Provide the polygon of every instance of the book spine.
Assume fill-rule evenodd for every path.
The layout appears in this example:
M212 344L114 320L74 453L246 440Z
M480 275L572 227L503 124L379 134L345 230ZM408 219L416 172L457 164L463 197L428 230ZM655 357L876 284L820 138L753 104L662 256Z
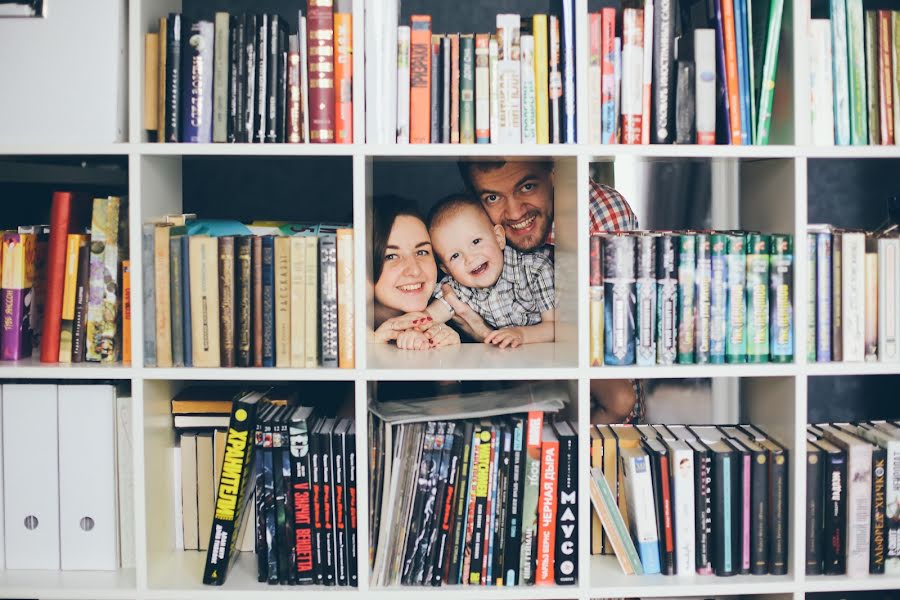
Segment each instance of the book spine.
M726 83L728 102L728 114L730 133L730 143L734 145L741 145L744 141L742 137L738 62L735 27L735 9L733 0L718 0L721 4L721 13L723 37L725 60L725 67L724 76Z
M885 362L895 362L900 361L900 332L898 328L898 315L900 315L900 238L879 238L877 243L878 247L878 314L877 318L878 326L878 343L877 354L880 361Z
M397 116L396 143L401 144L410 142L410 89L411 31L410 26L399 26L397 32L398 43L397 54Z
M108 197L94 199L93 215L91 230L91 279L86 326L86 352L85 357L87 361L110 363L118 361L121 339L117 320L120 298L118 292L118 285L109 285L108 281L118 284L119 258L119 235L120 201L119 197Z
M786 575L788 566L788 536L789 526L788 489L788 454L786 450L769 456L769 530L768 573L772 575Z
M548 33L547 14L537 14L532 17L532 27L534 39L534 71L536 142L540 144L549 144L549 122L548 107L549 79Z
M274 240L275 282L275 330L274 334L275 348L275 367L289 367L291 351L290 322L291 313L290 300L290 270L291 266L290 243L290 237L278 236Z
M258 142L257 133L258 124L257 119L257 110L259 93L258 86L258 44L257 40L258 34L257 15L252 13L245 13L244 17L245 43L243 57L245 61L244 78L245 84L243 126L245 134L244 142Z
M835 124L835 143L839 145L849 145L851 140L850 76L849 71L849 65L847 0L830 0L831 8L830 12L831 16L833 61L834 106Z
M475 36L471 34L460 34L459 39L460 69L459 78L459 143L466 144L472 144L476 142L476 57Z
M654 61L653 56L655 39L654 34L654 0L644 0L643 9L643 46L646 50L641 70L642 94L642 119L641 144L649 144L651 140L650 130L654 125L653 115L651 111L653 104L653 79Z
M471 422L464 426L462 437L462 452L460 462L459 475L456 481L456 495L454 509L455 513L453 524L452 544L449 548L448 566L444 578L448 584L457 584L462 582L462 574L463 558L467 525L467 509L469 502L470 474L472 470L474 452L472 442L473 438Z
M274 14L269 17L269 26L267 50L267 95L266 118L266 132L265 142L270 143L279 143L284 142L284 107L283 103L285 96L284 79L285 71L284 54L285 40L282 34L283 28L283 21L279 15Z
M626 144L639 144L641 140L642 118L642 100L643 88L642 84L643 44L643 9L627 8L623 10L623 37L622 60L623 65L621 91L622 100L621 105L621 126L623 134L622 142Z
M30 356L32 349L29 314L26 308L30 304L32 297L32 268L34 263L35 239L34 234L7 232L3 234L2 263L2 334L0 334L0 359L5 360L18 360Z
M431 54L430 67L430 134L429 138L431 143L441 143L442 127L442 52L441 48L442 44L442 35L431 35L431 41L430 50Z
M828 453L824 472L825 482L823 486L824 502L824 574L844 574L846 570L847 547L847 495L848 491L846 454L842 453Z
M275 259L274 236L267 235L262 237L262 271L261 275L262 283L262 367L275 367Z
M310 143L330 143L335 141L335 77L333 55L334 24L332 10L334 0L308 0L307 26L308 30L309 111Z
M269 66L270 62L270 33L271 15L265 13L257 14L256 27L255 50L256 68L255 72L256 80L256 103L253 109L255 114L254 141L258 143L265 143L267 139L268 127L267 115L269 111L269 97L272 87Z
M866 10L864 16L865 57L866 71L866 85L868 136L869 143L873 145L882 143L881 134L885 116L880 110L880 88L882 84L880 80L879 45L880 36L878 10ZM891 121L894 116L890 115Z
M878 24L878 40L877 44L878 58L878 79L880 118L880 144L892 145L895 141L894 120L894 110L893 106L897 99L893 97L893 81L891 57L893 47L892 40L892 10L879 10L877 14ZM879 142L877 140L870 140L871 145Z
M62 298L61 323L58 360L62 363L72 363L72 335L73 331L77 282L78 260L80 248L86 244L86 236L75 234L69 234L67 240L64 274L64 284Z
M231 63L229 54L231 49L230 32L230 15L226 12L216 12L214 26L214 68L212 73L212 90L213 94L212 111L212 142L226 142L228 138L229 112L229 71Z
M734 0L735 40L738 78L737 82L741 121L740 122L742 142L747 145L753 144L750 123L751 116L749 102L750 91L748 87L749 83L747 52L748 46L746 10L746 0Z
M328 368L338 368L339 341L338 320L337 243L335 235L327 234L321 236L319 242L320 306L320 336L319 345L321 349L321 366Z
M87 309L90 281L90 244L86 243L79 248L78 263L78 269L75 300L75 306L72 339L72 363L84 362L86 351L86 327Z
M218 238L220 321L220 339L221 343L220 362L223 367L233 367L237 365L236 354L236 341L235 336L237 321L236 317L235 298L236 285L235 274L235 236L224 236Z
M230 20L230 46L229 67L228 106L229 116L227 128L227 141L232 143L245 141L244 120L244 104L246 65L244 56L245 48L245 33L243 15L231 15Z
M618 117L615 100L616 90L614 46L615 40L616 9L608 7L601 9L601 117L602 124L601 143L612 144L617 142L617 129Z
M538 529L538 506L541 488L541 441L543 414L539 412L529 412L526 423L526 447L523 498L521 548L519 570L519 576L520 584L530 584L534 582L534 559L536 552Z
M310 467L311 485L313 549L314 555L313 563L315 584L320 585L324 583L326 575L324 512L323 502L322 467L322 459L319 449L319 433L311 433L309 437L310 451Z
M522 539L522 513L524 486L525 448L525 422L521 417L517 417L512 431L511 446L510 468L507 501L506 503L507 517L505 524L506 539L502 564L504 585L509 586L517 585L519 581L519 567L521 555Z
M244 367L251 366L252 357L251 326L252 304L252 237L244 235L236 239L237 251L237 260L235 278L237 292L236 296L236 326L235 337L237 360L237 366Z
M291 368L302 368L305 364L305 322L306 318L305 301L305 249L303 237L291 237L291 244Z
M318 271L319 267L318 238L311 236L304 238L305 248L305 313L306 321L304 327L305 332L304 351L304 367L309 368L319 367L319 314L316 309L319 305L319 276Z
M289 41L289 48L287 62L287 135L286 139L288 143L300 143L305 141L303 137L303 120L300 72L300 60L299 39L297 35L291 35Z
M499 143L517 144L521 142L521 89L520 66L520 16L516 14L498 14L496 20L498 35L498 66L499 111L498 113Z
M601 66L602 60L602 17L601 13L590 13L588 22L589 60L587 69L588 77L588 144L601 144L602 136L602 70Z
M521 85L521 112L522 128L521 135L523 143L530 144L536 143L535 96L534 67L534 37L530 35L522 35L520 39L521 49L520 77Z
M346 480L343 447L343 433L335 433L331 438L332 446L331 454L332 464L334 505L333 524L335 534L335 577L337 585L344 586L348 585L347 545L348 541L347 536L345 506Z
M300 63L301 104L303 135L304 142L310 143L310 78L307 22L307 17L299 16L299 31Z
M192 344L192 361L194 366L203 367L220 367L220 360L218 278L218 245L215 237L204 236L190 236L190 273Z
M450 120L450 143L460 143L460 78L461 74L460 57L460 34L451 34L447 36L450 46L450 57L448 66L450 70L450 86L448 91L450 100L449 118ZM470 78L472 77L471 66L470 62ZM473 57L469 56L470 61Z
M166 83L165 98L165 141L176 143L182 141L181 120L180 110L181 106L181 58L182 16L178 13L169 13L167 20L166 39L166 64L165 79Z
M563 142L562 126L563 122L562 111L564 107L562 98L563 92L563 75L561 69L562 56L560 23L558 15L550 14L548 21L548 60L549 64L548 75L549 129L549 142L557 144Z
M455 507L454 503L458 477L463 443L460 437L460 431L458 427L451 435L449 431L444 445L446 457L442 459L440 477L441 485L436 498L436 535L432 543L432 550L428 570L424 582L434 586L440 586L444 578L447 554L450 544L450 531L452 526ZM449 423L447 428L455 426Z
M673 526L673 518L671 482L671 471L669 467L669 456L663 453L659 458L659 479L661 491L660 498L661 502L657 503L657 512L661 511L661 519L657 519L662 523L659 533L660 560L663 574L675 575L675 550L675 546Z
M810 67L810 80L811 138L814 145L833 145L835 141L835 119L834 86L832 78L832 69L833 63L831 29L830 19L810 19L809 23Z
M214 54L215 32L214 23L210 21L194 21L186 31L187 39L182 50L181 83L183 94L181 98L181 136L179 141L197 143L212 143L213 71L215 63Z
M190 238L186 235L180 235L181 249L180 255L181 265L181 277L182 281L181 290L181 327L183 338L183 348L184 366L193 366L192 356L193 350L192 317L191 303L190 248L189 242Z
M451 102L451 49L451 35L445 35L441 37L441 130L441 139L442 143L451 143L451 129L450 124Z
M343 368L353 368L355 364L355 338L354 299L353 254L353 229L338 229L336 234L337 240L337 335L338 367Z
M709 575L713 574L712 505L712 461L707 451L696 451L695 456L696 467L694 485L697 518L695 531L697 547L695 564L697 575Z
M170 299L170 269L169 256L170 252L169 237L170 226L156 225L154 233L154 252L155 298L157 367L172 367L172 329Z
M661 573L660 564L659 539L656 527L656 511L649 462L646 454L623 457L625 491L627 506L628 518L643 569L646 574Z
M865 56L864 31L864 17L862 0L846 0L847 36L849 81L850 121L851 143L855 145L864 145L868 143L867 129L868 130L866 107Z
M771 121L774 98L774 91L778 57L781 25L784 7L784 0L772 0L770 9L762 74L762 79L758 84L761 91L756 124L757 129L755 143L762 145L768 144L771 127ZM751 93L756 93L754 88Z
M888 552L888 547L886 537L886 489L887 483L886 476L887 450L875 444L872 450L871 528L870 552L869 565L869 574L884 574Z
M732 486L732 458L730 454L724 453L716 453L714 460L714 466L712 475L713 503L714 508L712 529L715 533L713 548L714 552L713 562L716 574L720 576L733 575L736 571L736 558L733 552L733 536L735 530L733 520L732 509L734 504L733 495L735 491Z
M805 574L810 575L822 575L822 570L824 532L822 488L823 484L824 452L815 448L808 448L806 464L806 561Z
M578 578L577 558L578 536L577 501L578 479L577 435L563 435L558 432L559 436L559 453L558 488L554 572L554 580L557 585L575 585Z
M892 11L891 28L892 45L891 54L893 90L893 112L894 124L895 144L900 144L900 11Z
M353 98L352 91L353 75L352 68L353 64L352 49L353 32L352 21L352 1L344 0L336 0L334 15L334 73L335 95L335 123L336 143L353 143Z
M682 144L696 143L696 118L695 114L696 106L695 94L696 80L694 63L687 61L680 60L676 62L676 76L675 125L676 129L675 138L675 143Z
M701 518L701 514L695 514L695 504L694 475L696 467L692 450L684 449L670 453L671 461L670 470L672 477L674 536L675 536L675 572L680 576L689 576L695 574L696 556L696 541L695 536L696 520Z
M842 239L842 326L843 334L842 338L843 358L845 362L860 362L864 360L865 330L865 237L862 232L844 232Z
M480 585L483 576L482 565L485 554L484 546L486 527L488 495L490 478L490 469L491 455L490 446L492 437L490 428L485 428L478 433L475 454L477 461L474 465L473 480L474 512L471 513L472 521L471 548L467 582L472 585Z
M147 130L150 141L155 141L155 137L159 127L159 118L157 98L159 85L159 49L160 33L145 33L144 38L144 74L143 97L143 128ZM164 29L161 35L165 35Z
M309 585L315 583L314 566L312 506L310 465L310 423L308 419L292 419L289 426L289 435L291 470L291 484L293 507L293 517L295 537L293 541L295 561L295 569L293 581L302 585Z
M482 548L481 585L494 585L492 569L493 565L494 527L498 511L496 501L497 469L499 461L498 440L500 435L498 427L491 427L490 458L488 471L489 475L488 479L487 498L485 509L484 530Z
M258 236L251 236L252 250L251 258L252 264L251 273L252 279L251 283L252 295L250 325L251 331L252 367L262 367L264 351L263 336L264 320L263 285L263 255L262 238Z
M499 63L499 44L496 35L491 35L488 44L489 86L489 121L490 143L499 143L500 137L499 121L500 111Z
M769 532L768 517L770 507L768 498L769 488L769 479L768 475L770 466L765 452L757 452L747 458L752 459L749 503L750 511L750 527L749 570L752 575L765 575L768 571L768 554L769 541L773 532Z
M653 81L655 82L653 100L652 125L648 124L651 129L650 142L655 143L673 143L675 130L675 59L674 55L676 8L671 0L656 0L656 4L653 8L653 45L644 52L652 51ZM713 57L711 53L707 58ZM701 56L695 52L695 56Z
M878 258L876 252L866 252L865 257L865 328L864 357L866 361L877 361L877 345L878 325L877 321L878 309L878 290L880 283L878 279Z
M336 582L336 570L334 514L334 478L332 466L330 438L333 436L331 432L319 432L318 446L322 470L322 519L324 535L323 539L324 555L325 561L322 568L324 585L333 586Z
M604 357L604 292L602 266L602 238L598 236L591 236L590 241L590 352L590 366L602 366Z
M346 512L348 533L348 582L351 587L358 587L358 529L357 496L357 463L355 426L351 425L345 438L345 460L347 484L347 492L346 496L347 506Z
M170 288L170 312L173 324L172 333L172 346L173 364L176 368L185 366L184 355L184 329L182 324L191 322L185 319L183 311L183 299L185 295L182 259L182 243L183 235L174 235L169 238L169 266L171 283Z
M289 556L290 548L287 543L291 538L286 536L287 517L288 513L286 502L287 497L283 469L283 457L286 452L284 447L287 437L282 419L285 413L278 413L272 420L271 432L272 430L272 475L274 499L274 533L272 546L276 556L276 563L277 583L288 583L291 573Z
M431 129L430 116L431 92L431 17L427 15L412 15L411 20L410 47L410 60L409 64L410 74L410 143L429 143Z
M490 35L486 34L476 34L475 39L475 45L474 54L475 66L474 70L475 74L474 86L475 92L474 113L475 143L487 143L491 142L490 133L490 86L491 76L489 60Z
M155 261L153 248L154 240L154 224L145 224L142 229L142 296L143 318L143 347L144 365L148 367L156 367L156 318L154 286L155 275L154 270ZM75 352L74 348L75 340L73 332L73 363ZM76 307L79 300L76 294ZM79 268L80 266L80 255L79 251Z
M60 343L60 326L63 306L64 288L66 273L66 262L67 242L74 194L70 192L54 192L51 201L50 228L50 238L48 250L47 288L43 334L41 340L40 361L48 364L59 361Z

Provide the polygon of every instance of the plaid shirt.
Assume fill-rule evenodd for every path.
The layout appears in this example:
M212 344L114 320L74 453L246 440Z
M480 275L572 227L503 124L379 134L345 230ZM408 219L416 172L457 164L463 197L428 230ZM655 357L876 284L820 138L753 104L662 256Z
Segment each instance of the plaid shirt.
M515 326L529 326L541 323L541 313L554 308L555 302L554 269L553 261L543 253L539 252L522 253L508 245L503 250L503 268L497 281L491 288L471 288L463 286L450 276L446 277L437 284L435 297L441 296L440 287L445 283L449 284L457 296L477 313L494 329Z
M608 232L635 230L639 228L637 219L628 203L620 193L611 187L590 180L590 234L592 235Z

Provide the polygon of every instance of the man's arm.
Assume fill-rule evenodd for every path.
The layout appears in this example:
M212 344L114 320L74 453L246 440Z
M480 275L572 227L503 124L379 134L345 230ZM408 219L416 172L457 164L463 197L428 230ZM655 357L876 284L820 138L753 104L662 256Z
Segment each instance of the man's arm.
M442 286L443 297L453 309L455 313L452 318L453 323L463 332L476 341L481 342L493 330L481 317L465 303L460 300L448 284Z

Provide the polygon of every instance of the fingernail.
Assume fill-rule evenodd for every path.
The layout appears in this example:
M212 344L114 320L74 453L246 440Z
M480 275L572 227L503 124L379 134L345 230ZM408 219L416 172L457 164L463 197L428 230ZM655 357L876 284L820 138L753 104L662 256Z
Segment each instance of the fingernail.
M427 317L422 320L426 321L430 321L434 320L430 317Z

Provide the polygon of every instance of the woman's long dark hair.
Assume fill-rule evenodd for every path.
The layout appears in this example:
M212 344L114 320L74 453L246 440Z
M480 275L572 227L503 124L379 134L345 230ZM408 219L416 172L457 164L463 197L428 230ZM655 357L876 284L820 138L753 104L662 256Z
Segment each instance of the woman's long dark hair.
M409 199L394 195L383 195L374 197L373 206L374 210L373 229L373 282L377 282L382 272L385 249L396 218L402 215L414 217L425 223L416 203Z

